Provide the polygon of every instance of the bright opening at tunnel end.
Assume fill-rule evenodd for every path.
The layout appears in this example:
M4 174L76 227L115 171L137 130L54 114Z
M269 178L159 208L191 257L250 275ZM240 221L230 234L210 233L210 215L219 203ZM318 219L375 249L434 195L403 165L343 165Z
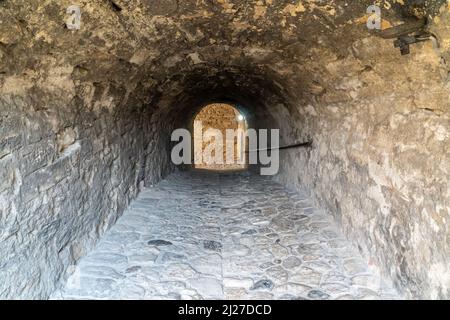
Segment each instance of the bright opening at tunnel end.
M251 165L260 165L260 174L264 176L272 176L277 174L279 170L279 154L280 138L279 129L249 129L245 130L239 129L226 129L225 138L219 129L210 128L203 133L201 121L195 121L195 127L199 129L196 133L200 135L202 145L207 145L200 152L196 152L194 157L192 157L192 136L190 131L182 128L174 130L171 136L171 140L178 143L172 148L171 157L172 163L176 165L196 165L204 163L208 165L244 165L247 163ZM246 143L238 143L236 149L235 146L236 141L240 142L248 140L249 151L246 151Z

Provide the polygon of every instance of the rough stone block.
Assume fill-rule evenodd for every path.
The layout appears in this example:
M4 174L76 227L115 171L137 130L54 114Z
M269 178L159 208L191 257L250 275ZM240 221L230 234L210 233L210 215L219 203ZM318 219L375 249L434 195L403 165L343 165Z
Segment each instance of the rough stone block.
M5 157L0 159L0 193L1 193L7 189L13 187L14 180L15 174L14 169L15 171L14 158L11 156L7 156Z

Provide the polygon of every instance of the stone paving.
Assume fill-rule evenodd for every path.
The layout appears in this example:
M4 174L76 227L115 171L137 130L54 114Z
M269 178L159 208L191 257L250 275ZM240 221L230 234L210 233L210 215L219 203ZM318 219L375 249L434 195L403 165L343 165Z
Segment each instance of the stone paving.
M267 178L246 173L208 173L200 171L175 173L153 188L145 189L138 198L101 240L93 251L83 258L64 288L54 293L52 299L396 299L397 295L387 283L369 272L357 250L344 238L330 216L313 207L307 196L286 189Z

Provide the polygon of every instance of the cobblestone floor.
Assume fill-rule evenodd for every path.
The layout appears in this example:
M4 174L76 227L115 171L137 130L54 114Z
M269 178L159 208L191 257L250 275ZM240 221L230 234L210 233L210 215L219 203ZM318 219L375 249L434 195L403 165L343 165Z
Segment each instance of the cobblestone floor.
M139 197L101 240L93 251L81 260L76 271L69 280L66 287L54 294L53 299L396 299L395 291L374 275L370 273L359 254L342 235L340 231L329 216L314 208L308 198L301 194L289 191L266 178L246 173L223 174L195 171L174 174L154 188L144 190Z

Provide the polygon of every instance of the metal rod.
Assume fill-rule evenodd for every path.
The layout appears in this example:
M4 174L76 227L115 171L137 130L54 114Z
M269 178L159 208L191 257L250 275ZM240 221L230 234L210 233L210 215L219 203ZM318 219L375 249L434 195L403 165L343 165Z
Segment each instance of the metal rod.
M305 142L293 144L292 145L282 146L277 148L273 148L259 149L246 151L246 153L250 153L262 151L277 150L275 149L281 150L295 148L300 147L304 147L306 148L311 147L313 142L311 141L307 142Z
M426 19L417 19L419 20L410 21L406 22L403 24L385 29L380 31L376 31L375 34L385 39L391 39L410 34L410 33L417 32L423 30L427 23Z

